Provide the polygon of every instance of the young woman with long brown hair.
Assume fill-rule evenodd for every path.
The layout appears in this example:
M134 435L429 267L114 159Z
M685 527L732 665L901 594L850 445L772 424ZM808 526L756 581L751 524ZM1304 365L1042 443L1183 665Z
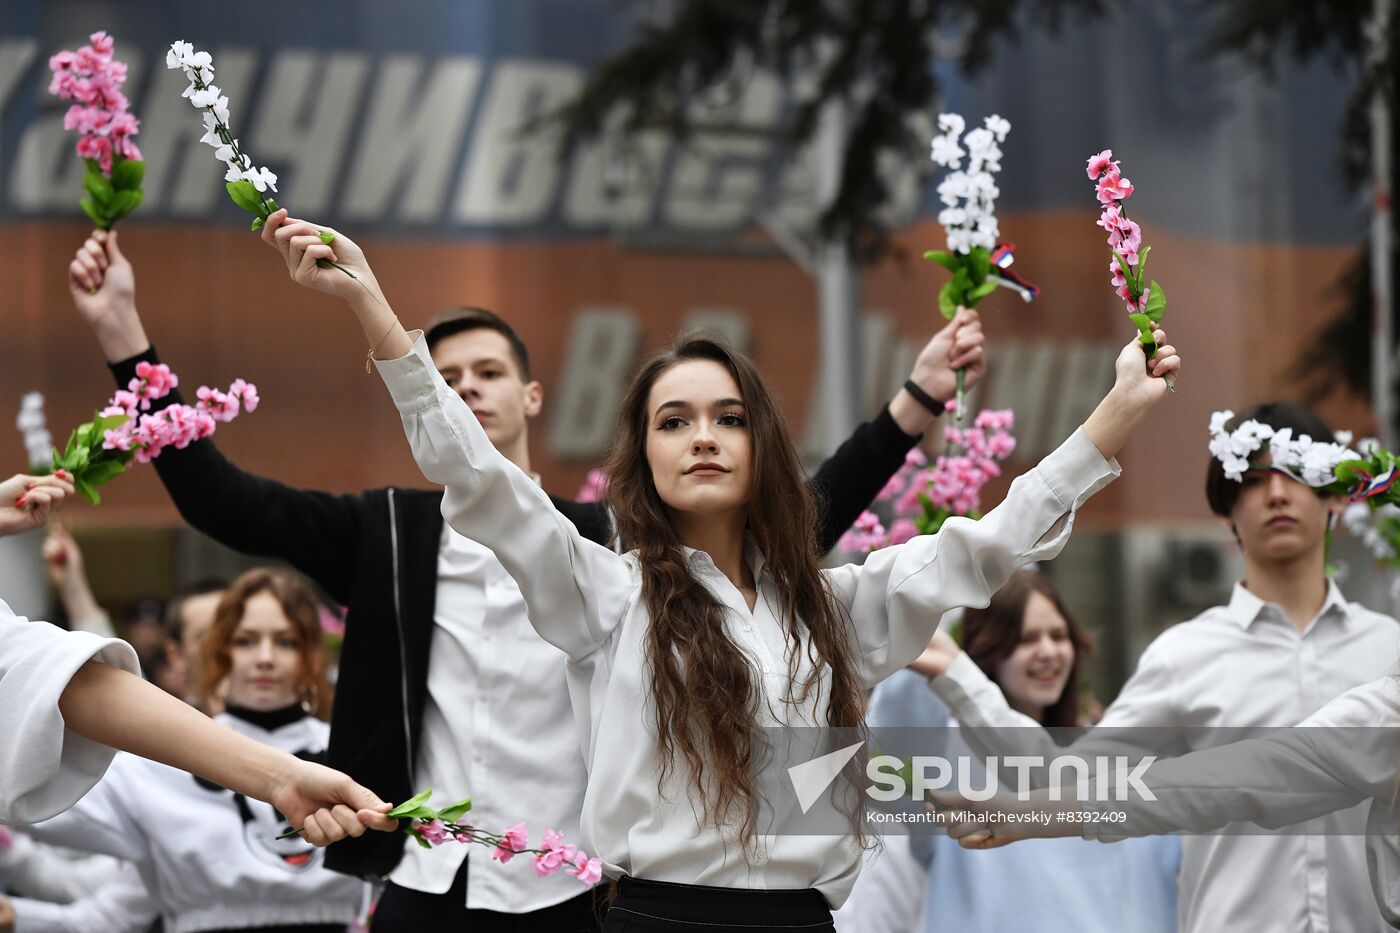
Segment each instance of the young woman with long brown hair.
M977 522L953 520L940 533L875 553L864 565L821 570L814 542L814 515L786 423L772 394L751 361L708 339L688 339L642 366L623 402L608 491L626 556L586 541L552 507L537 483L497 454L468 407L440 380L422 343L403 331L357 245L337 233L332 248L322 242L319 228L276 213L264 235L280 249L295 282L346 298L359 319L426 477L447 487L442 510L451 527L493 549L519 585L538 633L569 655L572 697L590 772L582 820L584 849L601 856L608 874L624 879L606 928L644 930L703 923L707 929L830 928L829 906L843 901L860 867L859 832L844 836L774 835L759 803L776 804L788 775L769 766L762 727L861 725L864 692L920 654L942 609L983 603L1020 563L1054 554L1067 539L1073 510L1118 473L1109 459L1167 390L1161 376L1177 373L1181 363L1171 346L1146 365L1136 342L1119 354L1116 385L1079 432L1009 490L1007 503ZM316 266L332 258L355 275Z

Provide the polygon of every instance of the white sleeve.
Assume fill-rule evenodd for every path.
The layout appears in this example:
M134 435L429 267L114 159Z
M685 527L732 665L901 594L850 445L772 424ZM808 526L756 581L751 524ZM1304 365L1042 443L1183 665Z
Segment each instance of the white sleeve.
M929 687L944 703L962 728L961 735L976 752L986 755L1034 755L1048 759L1071 753L1090 758L1103 754L1135 756L1150 753L1178 753L1185 750L1175 735L1182 723L1170 650L1160 637L1143 652L1135 671L1097 725L1067 746L1057 744L1053 736L1034 720L1012 708L999 687L962 651L944 674L929 681Z
M498 452L464 401L448 387L433 365L420 334L408 356L376 363L398 409L415 458L426 479L446 487L441 513L453 530L491 549L520 588L530 619L540 636L575 659L588 655L604 643L623 617L632 588L625 560L612 551L583 537L569 520L557 511L540 485Z
M1085 823L1086 833L1105 838L1158 834L1182 830L1205 832L1242 820L1271 829L1298 823L1372 799L1392 801L1400 766L1400 707L1391 677L1360 686L1337 698L1296 727L1281 730L1265 738L1242 741L1153 763L1140 779L1156 799L1149 801L1132 792L1126 799L1088 805L1125 813L1123 823Z
M23 823L46 819L74 804L103 774L114 756L113 750L66 729L59 708L59 698L78 669L94 659L140 674L135 652L127 643L79 632L65 632L51 625L17 616L0 601L0 822Z
M1080 428L1032 470L1014 479L1004 501L979 520L958 517L947 520L938 533L872 552L862 565L849 565L825 571L835 597L848 608L862 655L862 672L868 688L915 660L927 645L943 613L957 607L984 607L1015 570L1029 563L1054 557L1069 539L1074 511L1121 473L1116 463L1105 459Z
M76 854L33 839L23 832L15 830L9 850L0 850L0 872L10 889L20 895L48 902L69 903L100 887L118 875L124 863L105 855Z
M157 906L150 897L137 869L128 865L116 878L73 903L60 905L22 898L11 899L15 914L14 933L139 933L149 928L160 915Z
M76 850L109 855L131 861L139 861L151 855L147 829L131 813L131 803L136 794L156 793L154 785L140 773L150 765L137 757L123 753L115 761L105 776L85 796L64 812L48 820L28 826L26 830L38 840Z

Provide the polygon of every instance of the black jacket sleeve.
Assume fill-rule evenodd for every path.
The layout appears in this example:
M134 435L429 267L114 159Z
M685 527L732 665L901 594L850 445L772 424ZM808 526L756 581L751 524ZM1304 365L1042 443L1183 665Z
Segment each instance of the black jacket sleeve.
M809 489L819 505L818 543L821 554L829 551L860 514L871 505L875 497L905 462L906 456L920 438L904 434L885 407L874 420L861 424L821 466L809 482Z
M347 604L354 572L363 512L361 498L293 488L246 472L228 461L209 438L191 443L185 449L165 448L152 463L177 509L189 525L225 545L243 553L285 561L315 580L333 599ZM140 361L160 362L153 346L143 353L110 366L119 386L125 389ZM154 410L183 401L176 389L152 406Z

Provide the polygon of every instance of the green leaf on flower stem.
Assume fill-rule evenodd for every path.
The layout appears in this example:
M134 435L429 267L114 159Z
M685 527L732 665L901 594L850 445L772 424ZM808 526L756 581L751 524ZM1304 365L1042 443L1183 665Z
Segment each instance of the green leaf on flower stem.
M1141 294L1142 289L1139 275L1134 270L1116 250L1112 250L1113 254L1117 260L1120 271L1123 275L1134 298Z
M241 208L252 213L262 216L262 201L256 189L252 183L245 180L226 182L226 189L234 202Z
M263 216L266 217L280 209L280 207L274 198L269 197L263 202L266 212Z
M1151 249L1151 246L1146 246L1139 252L1138 276L1140 282L1146 280L1145 275L1147 264L1147 259Z
M91 200L85 198L80 201L80 205L88 216L94 223L97 228L105 230L110 229L110 222L105 213L101 211L95 206Z
M1146 308L1146 315L1154 325L1160 323L1164 316L1166 305L1165 292L1155 280L1150 282L1150 291Z
M99 435L103 435L106 431L114 429L125 424L130 420L129 416L122 414L104 416L99 415L95 417L94 423L97 427Z
M445 822L454 823L471 810L472 806L471 798L466 798L440 811L440 818Z
M433 849L432 845L419 833L410 831L409 833L419 846L428 849Z
M969 299L974 302L986 297L996 290L999 286L997 282L992 280L988 280L977 286L969 293Z
M89 158L82 158L88 172L101 173L101 167L98 160Z
M1157 345L1152 335L1151 321L1145 313L1130 313L1129 317L1138 328L1140 333L1139 340L1144 349L1146 355L1149 360L1156 354Z
M111 202L114 194L112 182L100 172L85 172L83 179L84 188L96 204L105 207Z
M947 319L951 319L956 315L957 303L954 293L954 287L952 282L944 284L939 293L939 305L940 313Z
M250 229L255 232L261 230L265 224L265 219L261 217L255 217L250 226Z
M91 484L87 482L83 474L75 472L73 474L75 488L81 494L94 506L100 505L101 501L101 496Z
M116 162L113 167L111 181L113 188L119 191L128 190L139 190L143 180L145 168L144 160L122 160Z
M143 202L143 192L139 189L127 190L117 191L113 203L112 216L113 220L119 219L129 214Z
M971 276L967 266L963 264L954 274L952 282L955 292L960 296L964 294L971 288L972 284Z
M126 466L120 459L105 459L91 464L84 475L86 481L93 486L100 485L111 480L125 472Z
M431 798L433 790L427 789L395 807L386 814L389 818L394 819L404 818L411 811L418 808Z
M322 230L317 233L322 243L326 245L330 245L336 240L336 234L329 231Z
M439 812L434 808L424 805L420 805L394 818L413 820L432 820L441 818Z
M990 254L984 247L973 247L968 255L970 270L970 277L971 283L979 285L985 281L991 269Z
M960 267L961 263L959 259L946 251L936 250L924 251L923 258L937 263L954 272Z

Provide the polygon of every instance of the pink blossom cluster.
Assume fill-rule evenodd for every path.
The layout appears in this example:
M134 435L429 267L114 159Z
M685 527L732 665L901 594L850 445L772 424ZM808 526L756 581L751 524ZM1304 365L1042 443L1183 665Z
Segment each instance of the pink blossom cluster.
M179 379L166 364L154 364L144 361L137 365L137 376L130 381L127 389L116 392L105 409L99 413L101 417L126 416L127 420L121 426L104 431L104 449L133 452L137 462L148 463L167 447L186 448L190 442L212 436L218 422L231 422L242 410L253 411L260 401L256 387L242 379L234 380L226 393L200 386L197 405L171 405L153 414L148 414L152 402L163 398L178 385Z
M1007 459L1015 449L1014 416L1011 410L982 410L969 428L947 427L944 434L948 446L931 468L926 468L926 458L917 450L909 452L905 464L880 493L876 499L892 501L895 518L887 529L877 514L865 511L838 543L847 552L863 552L905 542L920 532L912 516L923 516L925 508L921 497L927 497L933 508L954 515L975 515L980 509L980 491L987 482L1002 473L998 462Z
M575 498L579 502L594 502L601 501L605 496L608 486L608 476L602 469L591 469Z
M988 481L1002 473L997 461L1006 459L1015 450L1015 438L1008 432L1014 425L1014 416L1010 410L979 412L971 428L962 429L950 426L944 430L949 449L961 452L941 454L927 476L923 490L935 507L943 508L956 515L969 515L980 511L980 491Z
M565 843L562 834L553 829L546 831L539 849L529 849L526 823L517 823L498 836L478 830L471 826L445 823L440 818L419 823L410 830L433 847L451 841L467 844L475 842L495 847L491 858L506 864L519 854L534 854L532 868L537 876L543 878L561 869L589 887L598 883L602 874L601 858L590 858L575 846Z
M1128 218L1123 203L1135 191L1132 183L1121 175L1120 162L1112 159L1112 150L1104 150L1088 160L1086 172L1089 179L1096 182L1096 195L1103 209L1098 224L1108 233L1108 244L1130 267L1137 268L1142 247L1142 236L1140 226ZM1119 297L1123 299L1130 312L1138 312L1146 308L1150 287L1145 286L1141 294L1135 297L1116 255L1110 262L1111 281Z
M139 120L128 111L129 101L120 90L127 76L127 64L113 59L114 40L105 31L91 33L90 44L73 51L61 51L50 57L49 64L54 75L48 91L63 100L75 101L64 116L64 128L81 134L75 150L80 157L97 160L104 175L111 175L114 155L131 160L142 159L141 153L132 139L139 131Z

